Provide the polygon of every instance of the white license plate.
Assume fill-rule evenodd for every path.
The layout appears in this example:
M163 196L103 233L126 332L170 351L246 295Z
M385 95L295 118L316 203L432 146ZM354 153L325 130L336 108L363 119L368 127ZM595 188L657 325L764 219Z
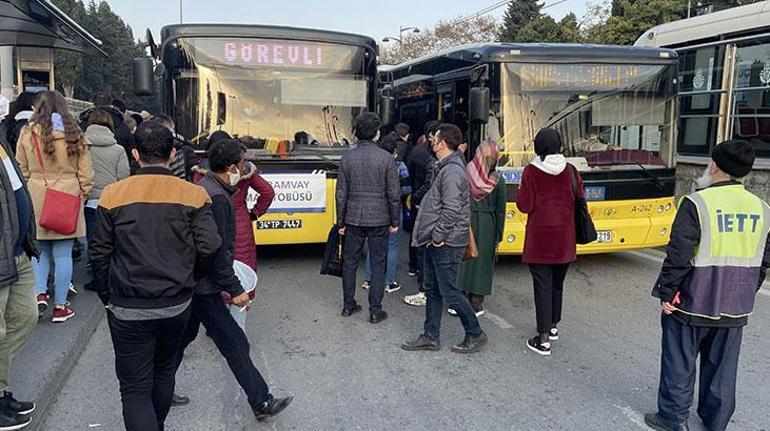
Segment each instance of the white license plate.
M613 232L611 231L598 231L597 234L597 242L600 243L611 243L613 240Z
M302 220L261 220L257 222L257 229L262 230L289 229L302 229Z

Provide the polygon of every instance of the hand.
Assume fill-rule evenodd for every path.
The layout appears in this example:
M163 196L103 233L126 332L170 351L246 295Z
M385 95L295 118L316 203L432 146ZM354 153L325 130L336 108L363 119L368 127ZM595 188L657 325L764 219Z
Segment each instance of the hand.
M667 302L663 301L661 304L662 308L662 312L667 315L670 315L679 309L675 306L682 302L678 291L675 296L671 302Z
M399 228L395 226L391 226L389 229L390 234L394 234L398 232Z
M346 232L346 227L340 227L339 230L339 234L342 236L344 236Z
M443 241L439 243L434 242L436 241L431 241L431 246L435 248L439 248L444 246L445 244L445 242Z
M250 300L249 296L247 292L244 292L239 295L231 299L232 303L237 306L241 307L245 307L249 305L250 305Z

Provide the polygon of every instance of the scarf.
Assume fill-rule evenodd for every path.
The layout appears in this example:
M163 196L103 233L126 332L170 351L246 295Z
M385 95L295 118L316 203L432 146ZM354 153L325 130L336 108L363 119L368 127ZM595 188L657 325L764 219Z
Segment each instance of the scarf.
M470 191L475 201L481 201L495 189L499 179L499 174L495 169L499 155L499 150L496 144L491 141L485 141L480 144L472 161L468 164L466 169L470 186Z

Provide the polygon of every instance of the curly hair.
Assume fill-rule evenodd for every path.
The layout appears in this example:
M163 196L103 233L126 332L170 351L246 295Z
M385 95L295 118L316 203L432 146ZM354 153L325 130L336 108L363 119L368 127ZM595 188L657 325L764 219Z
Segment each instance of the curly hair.
M35 108L35 112L30 119L30 123L35 123L43 131L42 142L43 153L52 158L55 153L53 133L53 127L52 114L57 113L61 116L64 128L64 133L67 144L67 155L70 157L77 157L86 149L82 137L82 133L77 122L70 112L65 100L59 92L55 91L46 91L39 94L34 104Z

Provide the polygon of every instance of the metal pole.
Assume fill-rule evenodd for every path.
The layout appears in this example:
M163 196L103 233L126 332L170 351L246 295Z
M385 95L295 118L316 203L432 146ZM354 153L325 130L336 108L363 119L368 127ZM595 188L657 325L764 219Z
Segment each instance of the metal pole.
M691 16L691 12L692 0L688 0L688 7L687 14L687 18L690 18Z
M15 96L14 85L13 46L4 46L0 48L0 93L9 100L13 100Z
M183 23L183 0L179 0L179 16L180 24Z

